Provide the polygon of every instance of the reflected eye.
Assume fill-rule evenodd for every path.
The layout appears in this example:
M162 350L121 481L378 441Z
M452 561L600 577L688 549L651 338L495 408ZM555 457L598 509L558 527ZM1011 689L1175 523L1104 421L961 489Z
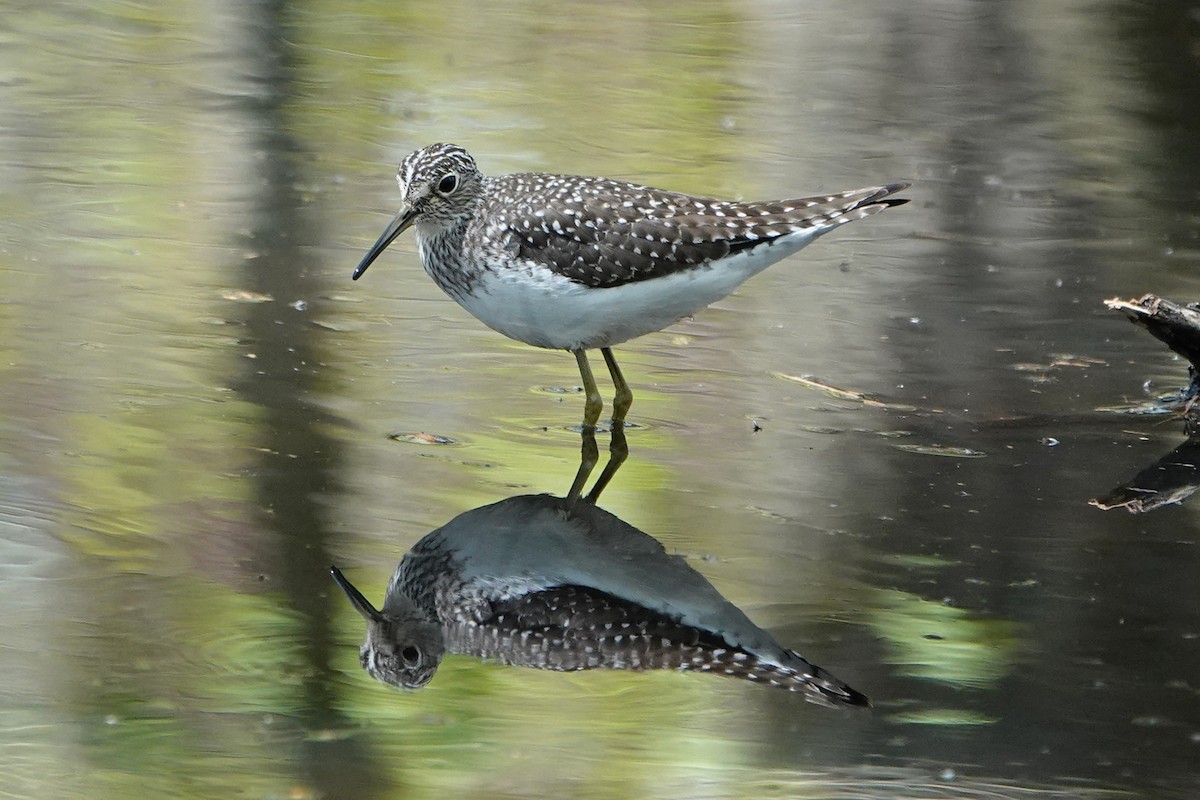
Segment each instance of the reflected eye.
M413 666L418 662L420 655L419 649L411 645L403 648L401 652L401 656L407 666Z
M450 173L441 179L437 186L437 190L442 194L450 194L458 187L458 176L454 173Z

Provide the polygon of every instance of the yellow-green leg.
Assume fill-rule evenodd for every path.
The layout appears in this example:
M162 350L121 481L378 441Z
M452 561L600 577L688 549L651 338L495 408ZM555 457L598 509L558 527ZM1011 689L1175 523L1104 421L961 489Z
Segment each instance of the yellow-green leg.
M610 348L604 346L601 350L613 381L615 390L612 421L615 426L623 424L626 415L632 404L633 397L632 392L624 378L620 369Z
M599 419L603 406L602 400L584 350L573 350L579 368L586 398L583 424L585 428L590 427L594 429Z
M600 476L591 490L584 500L594 505L598 500L601 493L609 483L628 456L628 448L623 429L623 424L615 421L611 429L610 458Z
M580 464L567 497L567 511L571 510L579 499L590 475L598 461L598 448L595 435L595 427L585 425L581 431L582 442Z

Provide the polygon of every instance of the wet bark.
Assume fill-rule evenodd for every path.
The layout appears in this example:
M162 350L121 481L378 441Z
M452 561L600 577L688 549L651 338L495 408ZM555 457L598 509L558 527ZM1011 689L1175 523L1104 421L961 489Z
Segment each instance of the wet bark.
M1195 402L1200 393L1200 304L1180 304L1148 294L1136 300L1126 301L1115 298L1105 301L1107 307L1121 312L1131 321L1145 329L1189 362L1189 383L1180 393L1178 400L1179 408L1184 418L1187 434L1192 437L1200 433L1200 410Z
M1168 505L1181 503L1200 488L1200 405L1195 402L1200 393L1200 304L1183 305L1148 294L1136 300L1124 301L1115 298L1105 301L1108 308L1119 311L1136 324L1144 328L1189 362L1189 383L1176 397L1166 401L1182 415L1188 437L1187 441L1102 497L1092 500L1091 504L1105 510L1122 508L1132 513L1146 512Z

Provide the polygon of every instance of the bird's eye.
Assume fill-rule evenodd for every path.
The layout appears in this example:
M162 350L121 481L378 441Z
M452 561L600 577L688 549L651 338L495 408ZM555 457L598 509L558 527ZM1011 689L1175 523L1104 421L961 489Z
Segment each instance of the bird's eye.
M420 652L417 647L409 645L403 648L401 652L401 656L407 666L414 666L418 661L420 656Z
M456 189L458 185L458 176L454 173L450 173L441 179L437 186L439 193L448 195Z

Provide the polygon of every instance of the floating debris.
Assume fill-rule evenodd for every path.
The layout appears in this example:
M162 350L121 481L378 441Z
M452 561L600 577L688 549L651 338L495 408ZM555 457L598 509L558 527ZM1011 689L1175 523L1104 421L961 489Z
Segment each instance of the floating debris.
M941 409L920 409L916 406L888 402L880 399L876 396L858 391L839 388L826 383L812 376L796 376L778 372L772 372L771 376L796 383L808 388L820 391L836 399L860 403L866 406L886 409L894 411L909 412L923 411L931 413L943 413Z
M534 388L537 392L555 395L570 395L582 393L583 388L579 386L563 387L565 386L542 386Z
M1051 358L1050 367L1057 367L1064 366L1068 367L1085 368L1092 366L1102 366L1108 364L1105 360L1100 358L1062 353L1057 354L1051 354Z
M987 456L985 452L968 448L949 446L934 444L929 445L913 444L892 444L894 448L907 452L944 457L961 458L983 458Z
M423 432L397 432L388 435L388 439L401 442L420 445L436 445L441 446L458 445L457 441L449 437Z
M315 327L330 331L339 333L352 331L358 329L356 326L333 322L325 320L314 320L310 323Z
M259 293L243 290L228 289L221 292L222 299L233 302L254 303L274 302L274 297L268 294Z

